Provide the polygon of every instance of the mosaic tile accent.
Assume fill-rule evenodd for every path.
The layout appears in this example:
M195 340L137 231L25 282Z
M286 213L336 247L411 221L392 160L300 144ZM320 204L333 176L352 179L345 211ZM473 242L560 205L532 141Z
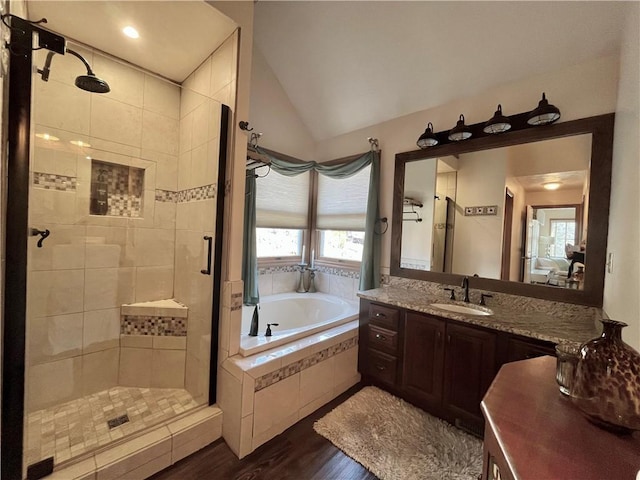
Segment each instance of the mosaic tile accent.
M142 316L124 315L121 324L121 329L120 333L123 335L144 335L167 336L186 336L187 332L187 319L174 317Z
M277 370L256 378L254 391L257 392L280 381L315 365L333 356L355 347L358 345L358 337L355 336L302 359L287 365Z
M263 275L277 273L282 273L299 272L299 266L291 264L293 265L282 265L272 266L261 268L258 270L259 275Z
M161 202L165 202L176 203L178 199L178 192L166 190L156 189L155 192L155 200Z
M335 267L328 267L319 265L317 268L318 271L324 273L348 278L359 279L360 277L360 271L358 270L347 269Z
M229 310L234 311L242 309L243 301L243 297L242 293L233 293L231 296L231 306Z
M216 185L212 184L185 190L178 191L178 203L183 203L185 202L202 200L215 198L216 192Z
M27 415L25 458L28 465L52 456L56 465L73 457L87 453L133 433L163 422L194 408L197 404L189 393L182 389L172 389L125 387L116 387L93 394L53 407L33 412ZM112 418L127 415L130 421L110 429L107 422Z
M96 192L97 184L107 183L107 212L92 209L91 214L136 218L142 215L142 204L144 177L144 169L92 160L91 165L91 193L92 199L97 196Z
M75 192L77 188L77 177L66 176L39 172L33 172L33 184L34 188L48 189L60 191L66 191Z

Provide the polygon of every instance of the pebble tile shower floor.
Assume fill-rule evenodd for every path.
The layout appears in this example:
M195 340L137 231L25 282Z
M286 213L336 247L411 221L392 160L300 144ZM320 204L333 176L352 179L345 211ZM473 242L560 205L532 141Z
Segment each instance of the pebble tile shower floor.
M56 465L69 459L88 452L133 433L167 420L197 406L191 395L184 389L119 387L109 389L59 405L28 414L27 423L25 456L27 465L52 456ZM126 414L130 421L109 429L108 421Z

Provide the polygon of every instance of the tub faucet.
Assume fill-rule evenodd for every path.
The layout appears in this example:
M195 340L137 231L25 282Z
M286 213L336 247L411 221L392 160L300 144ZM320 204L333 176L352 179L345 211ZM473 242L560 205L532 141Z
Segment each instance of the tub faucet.
M470 301L469 294L469 278L465 276L463 279L462 283L462 287L464 290L464 296L463 301L467 303L471 302Z
M258 334L259 322L259 306L260 305L256 304L254 310L251 323L250 330L248 334L250 336L257 336Z

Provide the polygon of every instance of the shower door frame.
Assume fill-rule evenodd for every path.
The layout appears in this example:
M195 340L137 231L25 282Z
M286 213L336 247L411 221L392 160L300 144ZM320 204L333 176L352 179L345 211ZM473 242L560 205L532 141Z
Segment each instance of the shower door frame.
M65 38L43 29L17 16L12 15L8 78L3 94L8 113L4 119L6 126L6 148L1 149L6 158L7 174L6 190L3 194L6 208L5 237L6 266L3 273L2 374L0 445L0 469L4 478L23 479L26 345L26 322L29 213L31 109L32 105L32 56L33 32L43 33L52 44L51 49L41 37L40 46L64 55ZM222 282L222 268L223 234L226 175L229 150L231 111L227 105L222 104L216 210L211 329L211 355L209 365L209 387L208 404L213 406L217 398L217 364Z

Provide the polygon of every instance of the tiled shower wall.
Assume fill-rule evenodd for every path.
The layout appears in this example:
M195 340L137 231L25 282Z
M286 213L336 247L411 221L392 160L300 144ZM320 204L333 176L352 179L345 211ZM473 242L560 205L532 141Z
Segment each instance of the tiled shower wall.
M180 145L177 176L177 188L180 193L177 204L176 221L176 258L175 299L189 307L189 319L187 333L186 372L186 388L198 402L206 400L208 394L211 339L211 326L212 276L202 275L199 270L206 268L207 244L203 237L223 233L214 231L216 216L216 196L224 192L217 192L221 103L233 106L236 88L237 34L232 34L184 83L181 99L180 118Z
M238 37L234 34L183 84L184 89L88 50L73 46L111 86L111 92L103 95L90 94L73 86L82 64L68 55L55 57L48 83L34 77L33 131L56 137L57 141L34 137L31 167L34 184L30 194L30 226L52 231L42 248L36 248L36 236L29 241L27 384L28 412L116 386L122 346L131 362L147 356L132 347L119 345L121 304L177 297L191 308L186 356L183 349L181 362L187 367L186 384L199 402L208 391L211 296L211 278L200 274L206 259L204 235L214 233L220 102L233 105L235 97L235 45ZM139 219L89 215L91 159L144 169L143 209ZM46 55L36 51L34 64L41 67ZM70 144L78 139L91 147ZM174 256L178 275L174 277ZM166 351L175 360L175 351Z
M156 201L156 189L175 189L179 136L180 88L86 49L78 48L100 76L108 80L112 92L104 95L90 94L75 87L73 81L82 67L75 58L68 55L55 57L48 83L34 77L33 131L57 137L56 141L35 137L31 167L34 178L46 174L54 182L34 185L30 193L30 226L51 231L42 248L36 248L36 237L29 240L28 315L28 410L32 411L115 386L118 381L120 308L121 304L172 297L173 293L175 204ZM136 167L144 170L143 210L139 219L89 215L91 158L118 165ZM35 56L35 65L42 66L45 55L39 51ZM69 143L78 140L90 145L82 147Z

